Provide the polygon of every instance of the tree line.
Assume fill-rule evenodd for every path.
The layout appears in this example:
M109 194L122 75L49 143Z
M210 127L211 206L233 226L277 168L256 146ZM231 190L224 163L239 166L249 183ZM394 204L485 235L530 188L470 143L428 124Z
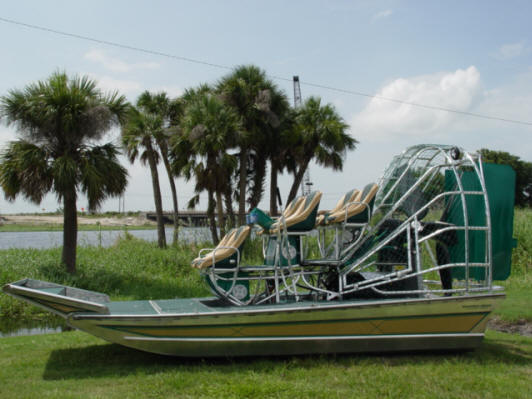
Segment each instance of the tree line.
M163 163L170 183L174 216L174 244L178 239L178 198L175 178L181 177L194 182L194 195L187 205L192 208L198 204L200 194L207 192L207 209L213 241L218 242L218 228L223 236L226 227L244 224L246 211L257 206L263 198L268 168L270 173L269 197L271 215L279 214L276 197L278 173L288 172L294 176L287 202L294 200L310 162L341 171L346 152L355 149L357 142L348 132L348 126L332 105L323 103L319 97L309 97L297 110L290 106L287 95L270 80L262 69L252 65L238 66L214 84L189 88L178 98L171 98L165 93L143 92L133 105L117 92L104 93L97 88L97 83L87 77L69 77L65 72L56 72L47 79L27 86L23 90L13 89L0 99L0 115L8 125L15 126L20 139L8 143L0 155L0 184L7 200L14 201L18 195L38 204L47 193L53 192L63 204L64 224L62 261L69 272L75 273L77 233L77 200L79 192L87 196L90 211L97 209L105 199L123 194L127 185L128 171L119 163L118 156L122 148L131 162L138 160L149 167L157 217L158 246L166 247L161 194L157 164ZM104 135L114 126L121 129L121 148L111 142L99 144Z
M87 197L89 210L96 210L105 199L122 195L127 187L128 174L117 158L123 149L130 162L138 160L149 167L157 219L158 246L166 247L161 193L157 165L163 163L170 183L174 216L173 243L178 241L178 198L175 178L181 177L194 182L195 194L187 205L194 208L199 202L200 194L207 192L207 209L213 241L218 242L218 229L223 236L227 227L244 224L246 211L257 206L265 194L266 173L269 169L269 210L271 215L278 215L276 196L278 174L288 172L294 176L287 203L295 198L310 162L336 170L342 170L346 152L355 149L357 142L348 132L348 126L332 105L323 103L319 97L310 97L297 109L290 106L287 96L256 65L239 66L212 85L204 84L188 89L179 97L171 98L164 92L157 93L143 92L133 105L117 92L103 93L92 79L56 72L45 80L30 84L21 90L15 89L0 98L0 117L19 132L19 139L8 143L0 155L0 184L7 200L13 201L19 196L38 204L47 193L53 192L63 205L64 223L62 261L70 273L76 270L77 221L77 199L81 192ZM506 152L483 149L479 151L485 161L510 164L516 172L516 206L532 206L532 164ZM121 145L98 143L113 126L121 129Z

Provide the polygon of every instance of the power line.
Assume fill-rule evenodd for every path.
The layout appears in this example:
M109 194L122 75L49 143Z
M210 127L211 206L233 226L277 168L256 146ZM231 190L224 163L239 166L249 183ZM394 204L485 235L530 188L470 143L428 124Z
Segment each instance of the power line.
M417 103L371 94L355 91L343 89L302 81L301 84L318 88L350 94L383 100L427 109L442 111L460 114L475 117L506 122L518 124L528 125L532 126L532 122L523 121L499 117L483 114L475 113L448 108Z
M165 57L187 62L203 65L226 70L232 70L233 67L190 58L167 53L104 40L91 37L63 31L0 17L0 21L11 24L73 38L138 52ZM309 82L305 82L301 81L300 84L312 87L353 95L392 102L427 109L454 113L474 117L511 123L532 126L532 122L518 120L458 110L449 108L418 103L366 93L358 91L338 88L330 86ZM292 83L292 79L273 75L268 75L273 79Z
M190 58L175 55L158 51L132 46L125 44L118 43L77 34L62 31L36 25L13 20L0 17L0 21L12 24L26 27L31 29L43 31L77 39L88 41L129 50L151 54L193 63L200 64L221 69L232 70L233 68L231 67Z

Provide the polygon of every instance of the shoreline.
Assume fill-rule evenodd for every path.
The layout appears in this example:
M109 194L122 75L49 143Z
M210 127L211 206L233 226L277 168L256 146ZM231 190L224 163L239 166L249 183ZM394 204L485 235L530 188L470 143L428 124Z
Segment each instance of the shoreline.
M82 231L99 230L120 230L125 228L136 229L151 229L156 228L156 223L146 218L146 214L141 213L136 216L125 216L121 217L111 216L78 216L78 230ZM2 215L0 218L0 232L44 231L63 230L63 215Z

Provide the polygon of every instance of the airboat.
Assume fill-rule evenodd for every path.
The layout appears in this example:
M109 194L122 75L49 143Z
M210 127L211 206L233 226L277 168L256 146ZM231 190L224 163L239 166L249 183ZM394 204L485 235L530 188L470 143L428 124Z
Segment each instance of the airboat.
M293 200L276 219L256 208L247 215L248 224L231 230L215 248L202 250L192 264L204 278L215 296L207 298L179 298L162 300L112 301L104 294L32 279L26 279L3 286L4 292L58 314L71 326L111 342L154 353L188 357L274 355L411 351L418 350L471 350L481 345L490 313L506 296L492 281L505 279L510 275L511 261L515 173L508 166L483 163L479 154L469 153L457 147L441 145L419 145L407 149L392 160L378 183L347 191L332 210L319 210L321 193L317 191ZM245 242L252 233L262 238L264 261L258 265L245 265L240 262Z

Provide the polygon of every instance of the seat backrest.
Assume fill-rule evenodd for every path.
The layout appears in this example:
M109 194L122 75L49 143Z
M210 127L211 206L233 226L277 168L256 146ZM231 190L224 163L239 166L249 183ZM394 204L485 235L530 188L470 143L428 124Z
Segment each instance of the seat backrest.
M329 218L335 219L337 216L341 216L340 213L343 209L345 215L345 206L349 203L357 200L358 196L360 195L360 191L357 189L352 189L343 195L337 203L334 208L328 211L320 211L316 222L316 226L324 225L328 223Z
M225 242L224 246L236 248L240 250L244 242L249 235L251 230L251 226L244 225L234 229L234 233L230 235L227 241ZM235 250L232 251L235 252Z
M300 196L291 201L287 206L283 212L282 217L287 218L291 216L296 212L298 211L298 210L304 202L305 201L305 197L304 196Z
M236 266L237 250L240 252L244 242L252 231L250 226L245 225L232 229L227 233L213 250L205 254L201 257L195 258L191 265L196 268L203 269L213 265L213 263L219 266Z
M356 189L353 189L344 194L333 209L329 212L331 214L344 209L345 211L345 206L350 203L357 200L357 199L360 195L360 190Z
M322 195L321 191L315 191L304 197L304 200L293 214L285 220L286 225L289 231L307 231L313 229L315 225L317 212Z
M234 237L237 230L238 229L234 228L230 230L229 230L219 242L216 247L216 248L220 248L224 246L227 246L227 243Z
M361 193L360 198L360 204L354 203L348 206L348 223L368 223L371 213L375 199L376 194L378 190L378 185L374 183L368 183L364 188Z
M367 223L369 219L377 191L378 191L378 184L371 183L366 185L362 191L357 191L356 195L353 195L350 201L345 202L343 206L336 211L329 214L326 221L327 224L348 222L349 223Z

